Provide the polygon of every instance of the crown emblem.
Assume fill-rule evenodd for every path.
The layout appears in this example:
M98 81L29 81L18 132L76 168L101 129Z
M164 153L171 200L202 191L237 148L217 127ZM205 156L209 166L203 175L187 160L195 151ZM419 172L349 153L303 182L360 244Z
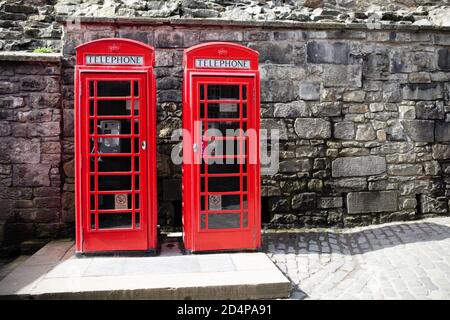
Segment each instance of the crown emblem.
M220 56L224 56L228 54L228 51L226 49L222 48L221 47L218 51L218 53Z
M109 50L112 52L118 52L120 49L120 45L116 43L114 43L109 46Z

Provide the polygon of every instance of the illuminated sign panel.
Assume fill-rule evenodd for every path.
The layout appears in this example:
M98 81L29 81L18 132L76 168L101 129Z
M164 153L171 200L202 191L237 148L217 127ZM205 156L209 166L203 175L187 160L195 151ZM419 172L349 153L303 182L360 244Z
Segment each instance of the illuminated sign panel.
M246 69L250 69L250 60L243 60L231 59L233 60L225 59L195 59L195 67L200 68L219 68Z
M143 65L144 61L143 56L115 55L86 55L86 65L95 64L99 64L120 65Z

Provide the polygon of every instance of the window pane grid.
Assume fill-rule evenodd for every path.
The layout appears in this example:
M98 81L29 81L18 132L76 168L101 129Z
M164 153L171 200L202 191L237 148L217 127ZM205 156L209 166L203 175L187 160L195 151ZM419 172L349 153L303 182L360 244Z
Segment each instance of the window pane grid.
M93 178L93 182L89 180L88 185L90 196L90 201L95 202L90 204L90 209L89 214L91 218L90 226L92 230L114 229L117 228L114 224L105 228L99 226L99 213L118 213L122 214L127 213L131 214L131 225L125 228L130 229L140 228L140 203L136 203L141 198L135 199L135 195L140 194L140 184L138 187L140 171L136 169L135 159L140 159L140 143L135 149L135 141L139 142L140 134L134 131L140 129L137 122L139 118L135 109L136 103L139 103L139 92L140 88L138 80L120 81L127 86L130 93L125 96L106 96L99 97L98 87L100 81L96 80L89 81L90 97L87 97L87 103L92 100L91 109L92 115L88 116L88 125L93 127L89 131L88 139L93 139L93 149L89 156L94 165L89 174ZM130 110L130 115L115 115L111 114L103 115L98 115L98 100L125 100L131 102L125 107ZM122 139L125 138L130 138L130 153L99 153L99 139L116 138ZM97 120L124 120L129 119L130 134L103 134L98 132ZM131 181L129 190L99 190L99 176L129 176ZM118 196L122 194L127 195L131 195L130 200L131 208L115 209L99 209L99 196L105 196L109 195ZM99 159L107 159L111 157L129 157L131 161L130 170L126 171L99 171ZM116 221L120 222L123 217L119 216L113 217ZM110 83L118 81L102 81L103 84L110 82ZM102 92L105 95L109 93ZM111 184L108 188L112 188Z
M244 228L248 226L247 219L247 215L244 220L244 214L247 214L248 207L247 205L248 193L246 180L247 178L245 159L248 159L247 138L242 130L245 130L247 121L247 112L242 109L247 107L246 85L238 84L238 99L229 98L225 99L209 99L210 92L217 93L210 89L208 84L199 84L199 96L198 104L202 114L200 118L204 125L204 128L209 128L209 123L228 122L239 124L240 129L237 136L229 137L219 137L204 135L201 136L202 141L208 142L216 140L223 141L236 141L241 154L228 154L215 156L209 155L207 151L203 155L202 173L200 175L200 180L203 187L200 193L201 203L199 224L201 229ZM209 178L214 178L217 177L239 177L239 191L226 191L214 192L210 191ZM239 168L236 173L223 173L215 174L209 172L208 163L214 159L237 159ZM238 110L228 109L224 112L238 111L238 118L220 118L220 114L213 118L209 117L209 105L214 103L229 103L238 104ZM239 196L239 203L237 209L223 209L222 202L228 196L234 196ZM219 215L223 214L222 218L224 223L221 227L219 221L215 219L215 226L210 225L209 218L209 214ZM232 219L232 214L239 214L239 225L233 225L232 221L225 223L228 218ZM215 208L210 205L210 196L218 196L218 206ZM213 85L216 92L219 85ZM236 215L232 220L238 223ZM234 147L233 153L237 152ZM229 203L224 206L230 207ZM232 208L235 205L231 204Z

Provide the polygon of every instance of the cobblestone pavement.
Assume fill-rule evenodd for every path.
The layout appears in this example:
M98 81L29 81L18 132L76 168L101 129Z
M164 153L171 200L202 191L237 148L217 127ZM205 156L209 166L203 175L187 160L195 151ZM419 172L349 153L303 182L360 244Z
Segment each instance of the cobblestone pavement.
M265 233L265 249L269 256L294 284L290 299L450 299L450 217L432 218L410 222L403 222L340 230L328 229L318 231L304 230L306 231Z

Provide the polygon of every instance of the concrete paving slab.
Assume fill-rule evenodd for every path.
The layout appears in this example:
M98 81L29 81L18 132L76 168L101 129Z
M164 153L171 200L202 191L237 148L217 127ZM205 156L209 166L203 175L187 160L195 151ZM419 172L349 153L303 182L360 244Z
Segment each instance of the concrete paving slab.
M60 299L68 298L73 299L264 299L288 297L291 286L290 282L264 253L233 253L190 255L176 255L173 250L169 256L155 257L90 257L78 258L74 257L73 243L66 241L56 241L50 243L16 268L0 282L0 296L9 298Z

